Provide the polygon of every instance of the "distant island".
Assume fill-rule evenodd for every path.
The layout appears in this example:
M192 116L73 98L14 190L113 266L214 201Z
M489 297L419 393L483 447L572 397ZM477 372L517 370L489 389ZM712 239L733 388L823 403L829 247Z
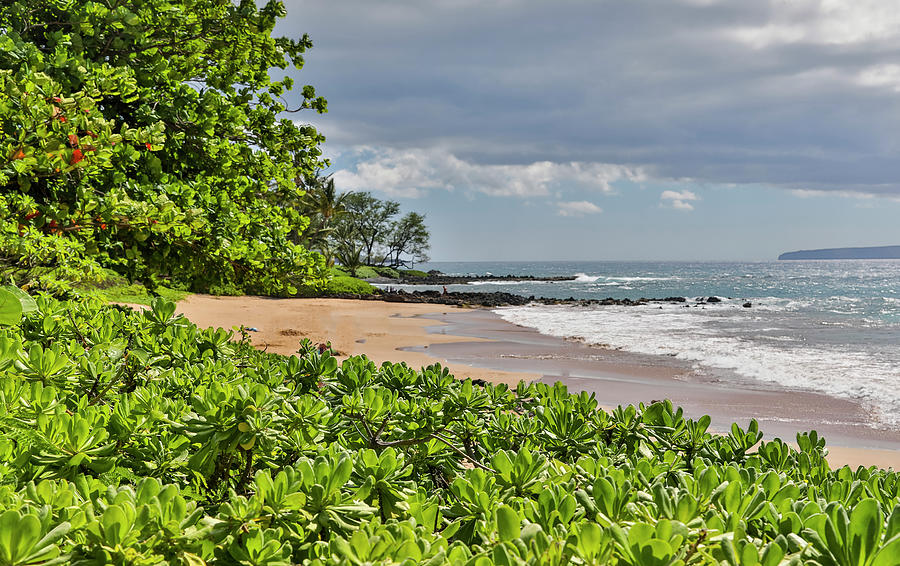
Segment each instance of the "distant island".
M777 260L819 260L842 259L900 259L900 246L880 246L874 247L830 248L826 249L806 250L794 251L781 254Z

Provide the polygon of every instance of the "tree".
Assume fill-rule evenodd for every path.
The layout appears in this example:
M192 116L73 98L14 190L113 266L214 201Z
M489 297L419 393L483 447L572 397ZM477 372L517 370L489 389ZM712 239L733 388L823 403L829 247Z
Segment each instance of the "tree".
M312 45L307 35L297 40L271 37L276 21L285 14L283 3L271 0L259 8L253 0L132 0L81 2L71 0L13 0L0 8L0 262L20 284L25 276L16 263L29 256L37 274L79 271L68 264L108 267L151 285L166 281L199 291L291 294L298 284L320 282L325 275L323 258L290 241L289 234L305 231L309 219L282 203L304 194L294 179L312 177L324 164L318 144L324 139L313 127L297 123L278 114L308 109L324 112L327 104L310 85L302 88L300 105L289 110L281 96L294 85L290 77L272 81L269 70L303 65L303 53ZM37 286L47 286L51 278L35 279ZM30 253L45 248L59 253Z
M336 258L344 268L350 270L350 274L355 277L357 269L365 263L362 260L364 249L358 223L342 220L337 223L331 236L334 240L333 250Z
M415 263L421 263L430 260L426 251L430 248L429 239L430 233L424 223L425 216L415 212L409 212L400 219L392 223L389 235L386 241L387 255L391 267L411 266ZM410 260L403 260L404 255L409 256Z
M378 200L368 192L350 192L341 196L345 211L335 219L333 232L329 234L338 261L355 273L355 269L361 265L372 265L398 267L428 260L429 232L424 223L425 218L422 214L411 212L398 219L394 219L399 213L399 202Z
M310 218L310 223L305 232L296 235L297 239L311 249L318 251L325 257L326 265L331 266L334 262L334 252L332 248L330 235L334 229L334 225L337 218L346 212L346 208L344 204L347 194L338 194L335 187L334 180L331 176L324 177L316 176L307 186L307 192L300 200L298 204L302 213Z
M391 219L399 213L400 204L394 201L383 201L374 197L368 192L352 192L345 196L344 202L347 213L344 218L347 222L353 223L356 227L354 232L361 241L366 265L382 264L385 256L379 257L378 248L385 240L391 227Z

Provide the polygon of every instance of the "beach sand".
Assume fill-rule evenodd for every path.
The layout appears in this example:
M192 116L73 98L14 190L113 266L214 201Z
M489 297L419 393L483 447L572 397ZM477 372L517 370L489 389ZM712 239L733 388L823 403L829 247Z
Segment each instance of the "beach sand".
M520 380L530 381L542 377L536 373L479 368L457 363L451 364L429 355L428 350L431 345L457 342L488 341L484 339L429 333L425 329L438 323L420 316L458 308L439 305L391 303L380 301L329 299L277 299L262 297L220 297L204 295L192 295L178 303L178 310L199 326L229 329L242 326L259 329L249 334L253 344L270 352L289 355L296 353L300 340L307 338L316 344L330 342L341 358L364 354L379 366L383 361L403 362L416 369L436 363L446 364L454 375L515 386ZM418 351L403 349L415 347Z
M249 334L254 344L271 352L293 354L302 338L318 343L330 341L341 357L364 354L378 364L384 361L403 362L416 369L439 362L458 376L514 385L520 380L563 381L571 391L585 390L594 393L603 408L669 398L692 419L710 413L715 430L724 431L735 421L744 427L755 417L768 438L777 436L791 442L798 431L816 430L827 439L831 466L858 465L900 468L900 431L874 429L864 407L855 402L806 391L786 390L753 382L704 380L679 360L650 356L638 356L547 336L505 322L491 311L434 305L334 299L276 299L257 297L218 297L193 295L178 304L178 310L200 326L231 328L242 325L259 329Z

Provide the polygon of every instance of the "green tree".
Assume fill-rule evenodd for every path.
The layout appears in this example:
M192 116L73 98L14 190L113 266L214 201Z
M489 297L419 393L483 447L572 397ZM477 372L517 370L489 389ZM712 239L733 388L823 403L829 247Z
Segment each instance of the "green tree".
M335 258L339 261L342 266L349 270L351 275L355 277L357 269L364 264L363 259L364 250L362 236L359 230L359 225L346 218L342 218L336 223L336 227L330 236L333 241L333 247Z
M384 255L379 256L379 248L385 241L389 234L393 218L399 213L400 205L394 201L383 201L374 197L368 192L355 192L346 194L344 202L347 213L342 221L355 225L355 233L362 245L364 257L364 264L369 265L380 264L384 262Z
M409 212L397 221L393 222L388 236L384 242L387 250L386 257L391 267L412 266L416 263L421 263L429 260L427 252L430 247L429 240L430 233L424 223L425 216L415 212ZM408 255L408 259L403 258Z
M298 204L302 213L310 218L310 223L304 233L295 235L299 242L314 250L319 251L325 257L326 265L332 266L334 262L334 251L332 247L330 236L334 229L336 219L347 211L343 203L348 193L338 194L336 190L333 178L317 176L307 186L306 193L301 199Z
M299 106L289 109L282 95L294 86L291 77L273 81L270 70L303 65L303 53L312 45L307 35L297 40L271 36L277 19L285 15L283 3L272 0L259 7L253 0L103 0L89 3L70 0L13 0L0 6L0 253L0 265L21 284L26 278L46 287L50 278L33 278L34 273L61 276L103 265L151 285L164 281L200 291L291 294L298 284L319 283L325 274L323 258L290 241L288 234L305 230L309 221L284 203L304 194L294 179L309 178L324 165L318 145L324 138L313 128L278 115L304 109L325 112L326 104L310 85L302 88ZM27 258L29 270L18 269Z

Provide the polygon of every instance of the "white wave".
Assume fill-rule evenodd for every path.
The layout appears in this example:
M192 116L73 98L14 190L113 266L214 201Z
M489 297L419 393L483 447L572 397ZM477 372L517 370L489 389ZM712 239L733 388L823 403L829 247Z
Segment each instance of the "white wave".
M615 281L635 282L636 281L664 281L677 280L681 278L676 277L656 277L634 276L608 276L604 279Z
M584 273L576 273L574 281L579 282L594 282L596 281L601 277L597 276L590 276Z
M748 327L746 332L734 331L739 316L758 317L751 309L742 309L746 314L719 308L687 308L677 305L654 305L650 307L610 307L594 308L538 305L502 308L495 311L506 321L535 329L544 334L583 341L642 354L671 356L697 364L700 369L716 368L733 371L742 376L791 388L802 388L863 402L872 407L881 422L900 426L900 366L886 359L880 359L865 352L834 346L759 340ZM729 330L723 331L720 326L723 315L730 318Z
M527 284L544 283L548 283L545 281L520 281L486 280L480 281L471 281L465 284L474 286L491 285L518 285Z

